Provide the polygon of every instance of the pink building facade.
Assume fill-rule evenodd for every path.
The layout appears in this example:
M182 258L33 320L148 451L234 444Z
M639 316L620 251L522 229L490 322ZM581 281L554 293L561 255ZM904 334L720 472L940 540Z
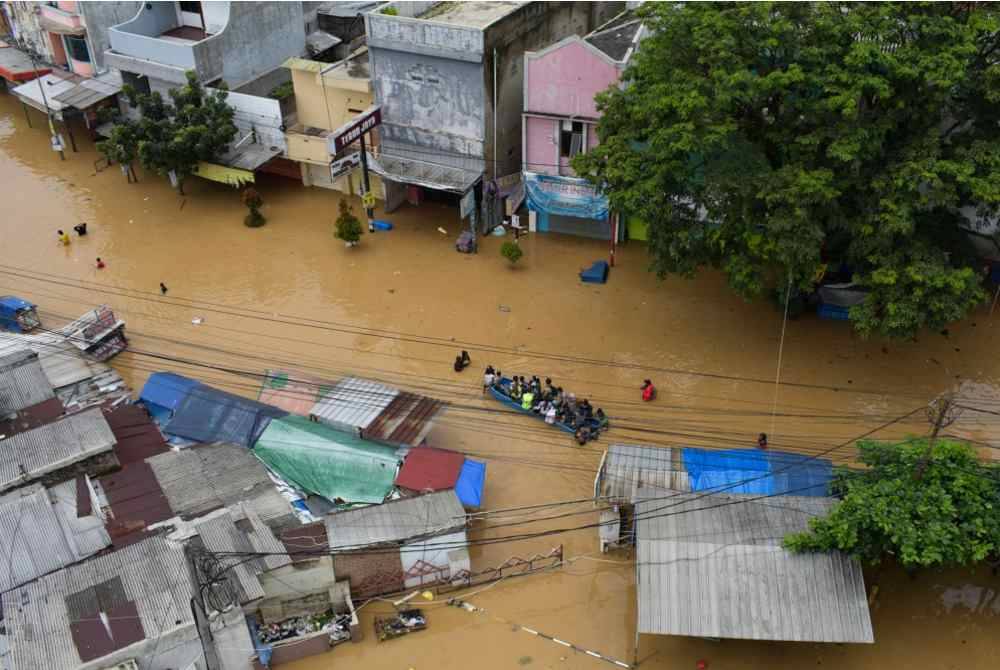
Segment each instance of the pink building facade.
M642 33L641 23L624 15L585 37L570 36L540 51L525 53L522 169L527 205L538 232L559 232L616 241L621 236L615 225L616 217L608 211L607 199L596 192L588 182L578 178L570 164L572 157L595 146L598 142L596 127L600 115L594 99L598 94L617 84Z

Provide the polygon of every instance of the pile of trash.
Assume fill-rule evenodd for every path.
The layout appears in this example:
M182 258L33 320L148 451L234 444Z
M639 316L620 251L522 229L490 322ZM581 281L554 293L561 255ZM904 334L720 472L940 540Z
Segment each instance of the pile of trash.
M328 632L333 643L341 642L350 639L350 615L344 614L335 614L330 611L321 615L296 617L276 623L262 625L259 630L260 641L265 644L271 644L289 639L303 636L322 631Z
M399 612L394 618L376 618L375 623L376 635L379 641L395 638L412 632L426 628L427 622L421 610L417 609L412 609Z

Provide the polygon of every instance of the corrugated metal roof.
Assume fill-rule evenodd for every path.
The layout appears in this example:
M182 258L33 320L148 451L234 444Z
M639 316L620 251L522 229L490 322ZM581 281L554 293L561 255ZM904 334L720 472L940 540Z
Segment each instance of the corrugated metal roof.
M754 501L754 496L711 494L677 494L669 500L670 511L661 513L663 490L642 489L636 506L638 627L640 633L719 638L828 642L874 642L873 633L860 563L839 552L793 554L780 546L784 535L806 529L810 517L825 514L834 501L824 498L787 496Z
M452 532L465 527L466 523L465 511L455 492L449 490L335 513L327 516L326 526L330 549L336 551L389 543L403 543L407 541Z
M114 546L118 548L132 544L148 536L146 529L149 525L170 519L175 515L150 465L146 462L139 462L128 465L121 470L97 479L105 495L112 512L107 521L107 529L112 538Z
M482 172L454 167L389 153L384 150L377 157L370 153L367 157L370 169L377 174L392 181L415 184L435 190L442 190L460 194L467 192L482 177Z
M112 451L115 442L113 434L100 409L95 408L65 417L56 422L15 435L0 442L0 491L4 491L101 453Z
M91 378L93 373L79 350L62 337L48 333L43 333L35 335L6 332L0 332L0 355L28 348L38 354L42 368L52 387L56 389Z
M48 494L69 538L76 549L76 554L81 558L95 554L111 545L111 539L105 528L103 519L94 513L89 494L81 476L74 480L61 483L48 489ZM87 497L81 499L78 494L78 488L81 484L87 492Z
M640 488L670 489L684 491L690 490L688 477L675 450L667 448L637 445L614 444L606 451L595 481L595 497L605 498L621 502L628 502L632 500Z
M163 435L143 408L137 405L123 405L106 414L105 417L115 437L116 443L114 449L120 463L123 467L169 451Z
M283 518L292 514L289 504L275 488L265 468L251 453L239 446L227 444L193 446L176 452L172 451L147 459L174 513L186 518L201 516L210 511L243 502L268 525L283 524Z
M55 421L65 413L65 409L60 399L56 397L20 411L10 418L0 421L0 440L38 427Z
M52 96L55 100L64 105L80 110L84 110L96 103L113 96L121 91L123 84L121 76L119 72L113 70L92 78L83 78L75 83L75 87Z
M396 485L416 491L435 491L454 488L465 460L462 454L448 450L428 447L418 447L408 452L396 478Z
M75 519L75 504L70 519L67 510L60 510L53 502L45 488L40 485L33 485L12 492L0 497L0 556L8 569L0 571L0 591L5 591L76 562L106 547L111 542L105 533L101 542L87 542L84 536L82 546L78 546L77 538L68 526L69 522ZM64 495L64 491L54 491L54 495Z
M236 505L231 508L210 515L193 523L205 549L212 552L229 553L243 552L280 553L286 551L282 544L256 514L246 509L244 505ZM241 605L263 598L265 594L258 577L262 573L291 564L291 558L286 555L274 555L249 559L243 556L224 556L217 559L219 563L229 569L229 578L236 584Z
M317 521L290 529L282 533L280 538L285 550L291 554L293 561L316 559L317 552L326 552L330 549L327 537L325 521ZM305 552L297 556L296 552Z
M5 416L55 397L52 387L44 373L36 353L25 349L0 355L0 416Z
M199 660L200 641L194 623L190 602L194 592L182 547L155 536L128 547L61 570L1 595L4 622L10 646L11 665L18 670L67 670L81 667L84 656L92 656L92 649L79 650L72 629L85 633L87 625L100 620L99 615L83 616L81 604L111 600L114 606L122 596L125 600L108 614L112 638L98 653L114 649L139 635L146 644L135 647L131 656L139 660L140 667L148 667L150 654L165 652L156 659L167 664L170 652L181 648L189 660ZM106 595L86 598L87 589L96 589ZM95 632L108 639L107 629L102 626ZM157 645L157 638L170 638L169 644ZM110 617L118 608L125 612L124 616ZM132 603L135 618L127 615ZM109 581L113 583L111 589L102 589ZM96 634L90 638L91 645L96 643ZM116 577L122 586L118 590Z
M367 428L392 401L399 394L399 390L374 381L347 376L322 395L309 413L326 424L339 429L358 432Z

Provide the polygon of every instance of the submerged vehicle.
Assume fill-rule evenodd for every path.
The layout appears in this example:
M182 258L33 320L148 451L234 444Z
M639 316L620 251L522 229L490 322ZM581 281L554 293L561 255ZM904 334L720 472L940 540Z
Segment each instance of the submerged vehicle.
M37 309L35 305L15 296L0 296L0 327L7 331L19 333L28 333L40 327L40 321L37 315Z

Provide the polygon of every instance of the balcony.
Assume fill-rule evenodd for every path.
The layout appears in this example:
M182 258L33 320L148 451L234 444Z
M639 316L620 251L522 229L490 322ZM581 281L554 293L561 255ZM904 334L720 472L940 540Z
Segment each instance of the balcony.
M104 54L110 67L178 84L185 83L185 71L194 71L201 82L212 82L223 75L223 46L218 34L207 33L204 29L181 24L175 2L155 2L144 5L133 19L109 29L110 49ZM212 3L225 6L229 3Z
M80 15L76 10L76 2L60 2L58 7L46 4L40 5L40 12L38 16L39 24L44 30L55 33L82 36L86 32Z

